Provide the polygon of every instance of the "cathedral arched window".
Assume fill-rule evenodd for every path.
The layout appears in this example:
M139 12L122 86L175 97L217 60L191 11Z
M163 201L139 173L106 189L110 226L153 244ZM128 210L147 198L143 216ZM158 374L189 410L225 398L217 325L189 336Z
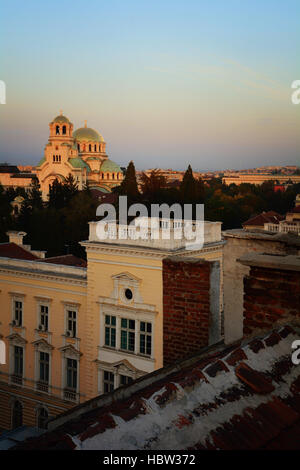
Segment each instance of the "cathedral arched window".
M14 429L23 425L23 407L21 402L20 401L16 401L13 403L12 410L12 428Z
M53 162L55 162L55 155L53 155Z
M61 155L59 155L59 162L61 162Z
M101 152L101 146L99 144L99 152Z
M89 151L90 153L92 149L91 148L91 144L89 144Z
M115 179L115 174L113 172L112 177L112 179Z
M58 125L56 125L56 135L59 135L60 133L60 126Z
M65 124L62 128L62 134L65 135L66 135L66 128Z
M109 173L107 173L107 179L109 179Z
M97 151L97 147L95 143L94 148L95 153Z
M80 151L80 144L77 144L78 151Z

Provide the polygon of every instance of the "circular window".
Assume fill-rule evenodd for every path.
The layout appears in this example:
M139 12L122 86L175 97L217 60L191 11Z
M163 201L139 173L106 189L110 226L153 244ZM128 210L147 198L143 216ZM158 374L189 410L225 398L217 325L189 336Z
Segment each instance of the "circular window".
M126 290L125 288L125 296L127 300L131 300L133 298L133 294L131 290L132 289L127 288Z

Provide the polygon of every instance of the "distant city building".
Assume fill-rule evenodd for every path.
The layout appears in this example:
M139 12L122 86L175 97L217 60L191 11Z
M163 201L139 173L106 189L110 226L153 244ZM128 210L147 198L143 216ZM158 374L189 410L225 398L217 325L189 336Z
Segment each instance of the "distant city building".
M300 183L300 175L290 174L292 175L276 174L271 174L251 173L247 174L240 172L242 173L229 174L225 174L222 180L223 184L229 185L234 184L239 185L243 183L247 183L251 184L260 185L268 181L272 181L277 184L277 183L282 184L295 184Z

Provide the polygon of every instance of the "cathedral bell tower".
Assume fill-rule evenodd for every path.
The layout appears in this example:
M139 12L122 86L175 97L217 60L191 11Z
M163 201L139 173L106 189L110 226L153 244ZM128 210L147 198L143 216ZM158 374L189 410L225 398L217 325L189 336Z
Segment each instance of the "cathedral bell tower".
M73 143L73 125L66 116L63 115L61 110L60 114L52 120L49 125L50 131L49 141L57 144L66 142L67 143Z

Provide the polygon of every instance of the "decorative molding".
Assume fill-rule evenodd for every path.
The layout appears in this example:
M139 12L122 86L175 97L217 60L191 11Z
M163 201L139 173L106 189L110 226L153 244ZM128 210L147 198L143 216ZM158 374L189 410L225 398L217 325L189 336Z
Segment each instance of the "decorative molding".
M43 351L50 351L54 349L54 348L49 342L42 338L32 342L31 344L33 344L36 350Z
M58 349L64 354L65 357L79 359L83 354L83 353L79 351L72 345L68 344Z
M17 333L13 333L5 337L13 344L19 344L23 346L29 342Z
M82 293L82 292L68 290L43 286L36 285L25 283L1 279L1 283L4 283L12 285L17 285L31 288L47 290L51 291L64 293L69 294L73 294L82 296L86 296L87 294L86 292ZM88 285L85 283L84 288ZM2 272L1 268L0 267L0 272ZM61 283L65 284L65 281ZM10 270L8 273L11 274ZM37 278L40 279L40 277ZM14 275L16 274L15 272Z

